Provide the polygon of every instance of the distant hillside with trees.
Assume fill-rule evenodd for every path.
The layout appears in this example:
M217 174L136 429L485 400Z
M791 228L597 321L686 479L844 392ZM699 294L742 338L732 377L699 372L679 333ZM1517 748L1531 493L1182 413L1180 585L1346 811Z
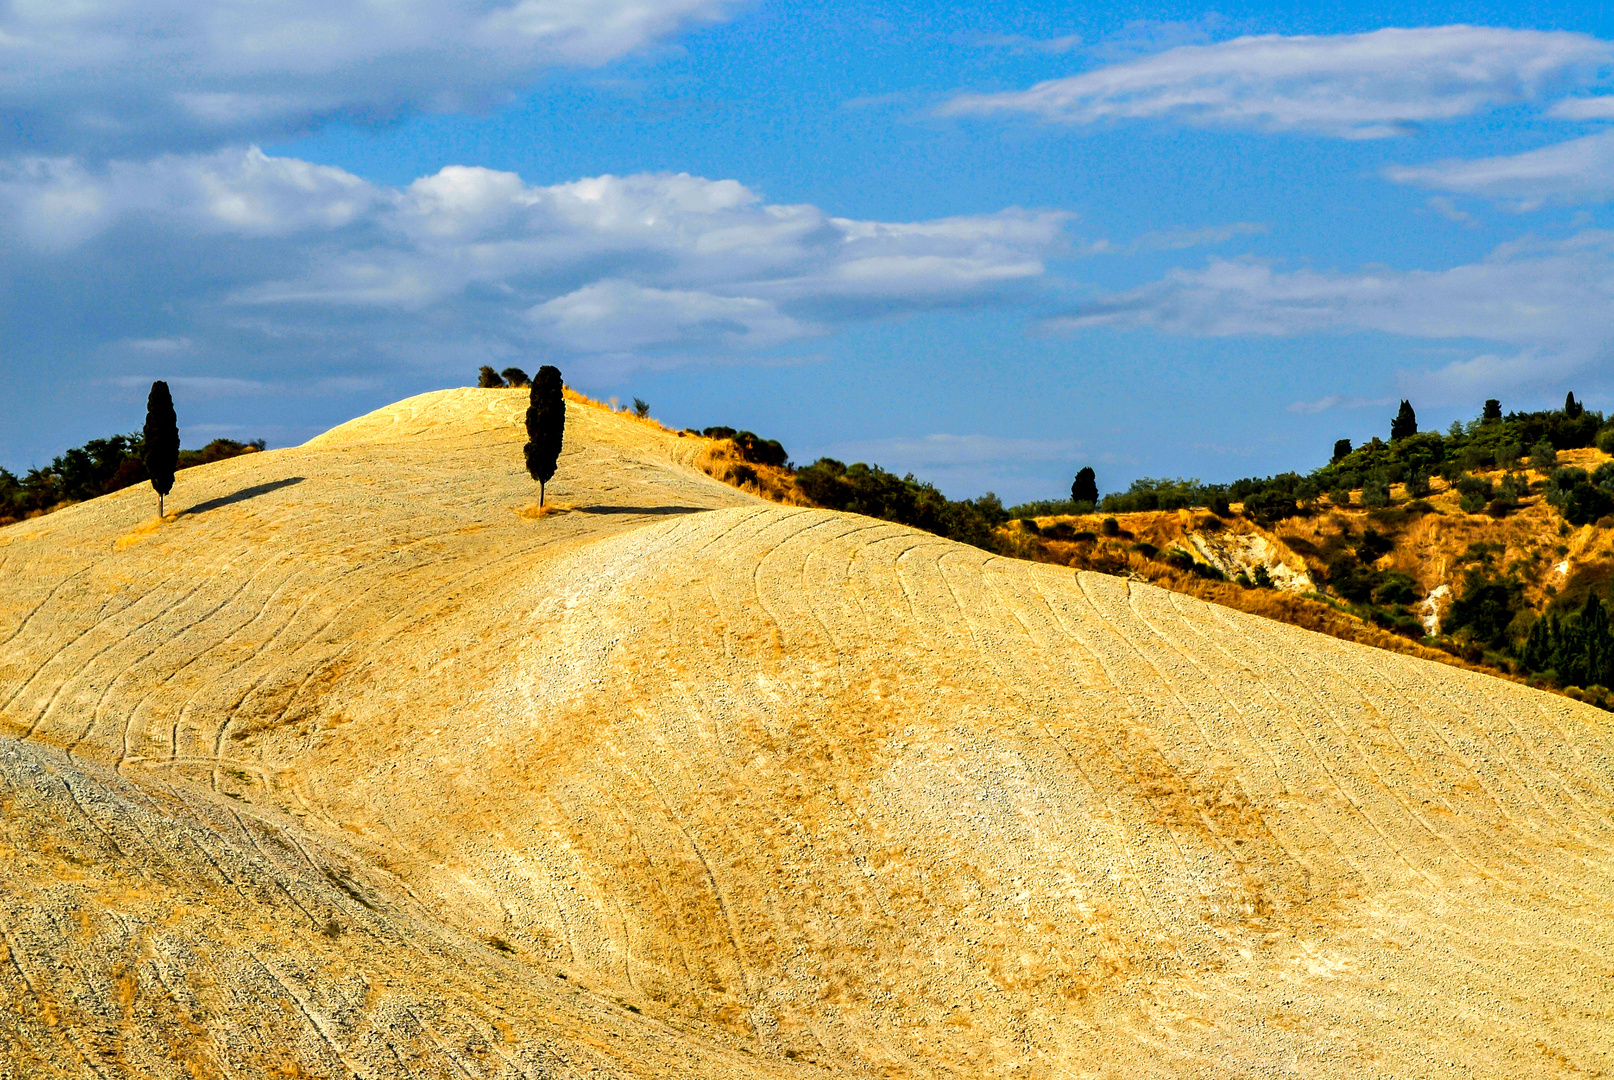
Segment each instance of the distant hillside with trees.
M70 448L53 458L49 465L28 470L21 478L0 467L0 526L149 481L144 434L137 432L90 440L81 446ZM178 450L176 468L180 470L265 449L266 443L262 439L244 442L220 438L197 450Z

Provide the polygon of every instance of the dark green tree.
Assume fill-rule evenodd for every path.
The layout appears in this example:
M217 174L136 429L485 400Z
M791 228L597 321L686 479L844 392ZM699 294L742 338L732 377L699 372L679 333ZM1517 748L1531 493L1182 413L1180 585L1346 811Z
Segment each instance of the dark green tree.
M1566 397L1564 412L1567 418L1571 420L1577 419L1582 416L1584 412L1584 408L1582 404L1576 400L1572 392L1569 392Z
M1484 404L1482 416L1482 422L1498 421L1502 419L1501 405L1499 399L1487 399Z
M1071 491L1072 502L1094 504L1098 503L1098 490L1096 484L1096 474L1092 468L1084 466L1079 470L1074 479Z
M153 382L148 398L148 405L143 434L145 467L153 487L159 495L159 516L164 516L164 499L173 487L180 446L177 418L169 389L165 381Z
M1413 408L1408 400L1402 399L1398 412L1391 425L1391 441L1394 442L1416 434L1418 429L1415 413Z
M491 366L484 365L479 368L478 388L502 388L506 385L500 376Z
M500 373L506 385L512 388L529 388L531 384L529 377L521 368L512 366L505 369Z
M532 383L526 421L529 441L525 444L524 451L527 468L532 477L540 483L540 506L544 506L545 486L555 473L562 445L565 416L565 405L561 373L555 366L545 365L540 367Z
M1336 441L1333 451L1332 462L1336 464L1351 454L1353 448L1351 442L1347 437Z

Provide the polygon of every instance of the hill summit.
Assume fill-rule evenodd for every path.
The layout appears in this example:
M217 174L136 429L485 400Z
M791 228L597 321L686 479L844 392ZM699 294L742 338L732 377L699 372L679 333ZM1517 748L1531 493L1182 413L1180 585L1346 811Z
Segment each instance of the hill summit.
M547 515L522 464L524 392L468 388L419 396L348 423L295 449L259 452L183 471L160 522L145 491L131 489L0 529L0 1076L643 1077L1549 1076L1614 1070L1614 744L1606 712L1479 674L1355 645L1117 577L1009 559L869 517L762 502L695 469L706 442L573 401Z

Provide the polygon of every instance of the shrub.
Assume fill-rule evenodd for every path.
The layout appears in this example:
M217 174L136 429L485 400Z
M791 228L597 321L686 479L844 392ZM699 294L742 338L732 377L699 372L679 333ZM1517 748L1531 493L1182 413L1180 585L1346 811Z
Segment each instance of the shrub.
M712 426L701 430L699 434L705 437L713 439L731 439L737 434L736 430L730 427L722 426Z
M1273 588L1273 582L1267 567L1259 564L1254 568L1252 582L1253 586L1259 588Z
M1339 507L1347 507L1351 505L1352 497L1351 488L1342 484L1337 484L1328 490L1328 498L1333 505Z
M633 412L636 417L643 419L649 417L650 407L648 403L639 397L633 397Z
M1407 478L1406 485L1408 496L1414 498L1423 498L1431 494L1431 486L1429 474L1421 470L1416 470Z
M1364 481L1362 500L1364 506L1370 509L1379 509L1388 506L1390 502L1390 490L1388 481L1382 476L1376 475L1368 478Z
M1557 465L1557 452L1551 441L1544 437L1531 447L1530 454L1530 464L1533 469L1543 472L1548 472Z
M849 466L825 457L795 473L797 490L818 505L904 524L985 549L992 549L992 531L1008 519L997 497L989 492L973 500L949 501L932 485L916 480L911 474L900 478L874 465L859 463Z
M1244 513L1253 519L1264 522L1272 522L1296 516L1299 512L1294 498L1275 488L1270 488L1244 499Z
M1598 431L1595 440L1595 445L1597 449L1606 454L1614 454L1614 423Z
M1208 504L1208 509L1219 518L1225 518L1230 515L1231 509L1228 500L1225 495L1219 493L1212 496Z
M1114 537L1119 535L1120 529L1117 519L1113 517L1105 517L1100 524L1100 532L1107 537Z
M1566 522L1577 526L1588 524L1614 511L1614 463L1604 463L1593 475L1580 468L1556 468L1549 476L1545 500L1562 512Z
M777 440L764 439L749 431L737 431L730 437L742 459L753 464L781 468L789 461L787 452ZM635 402L636 411L639 403L637 398Z
M1417 595L1415 582L1408 575L1398 572L1392 572L1385 575L1371 593L1374 603L1389 605L1402 605L1409 604L1415 600Z
M478 388L503 388L505 384L502 378L491 366L484 365L479 368L478 383Z
M1509 630L1519 606L1522 590L1517 582L1487 576L1480 568L1472 567L1465 573L1461 593L1452 604L1445 621L1449 631L1465 631L1475 640L1496 649L1505 647L1509 642Z
M1523 447L1516 442L1509 442L1495 449L1494 454L1494 460L1497 467L1506 470L1512 470L1516 467L1524 452Z
M505 383L512 388L530 388L531 380L521 368L512 366L505 369L500 373Z

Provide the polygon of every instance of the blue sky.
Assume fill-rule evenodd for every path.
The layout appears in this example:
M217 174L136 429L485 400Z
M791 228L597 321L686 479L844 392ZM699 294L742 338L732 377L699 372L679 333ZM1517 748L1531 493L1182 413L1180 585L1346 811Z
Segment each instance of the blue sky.
M0 359L10 391L0 411L0 464L17 472L89 437L139 427L150 379L171 381L187 446L221 434L288 446L353 415L419 391L471 382L477 366L558 364L571 384L598 397L646 398L664 423L745 426L782 440L800 462L824 453L917 472L955 496L1058 497L1083 463L1112 491L1140 474L1224 479L1319 464L1336 438L1384 433L1400 397L1411 398L1425 427L1473 416L1488 396L1513 409L1557 405L1569 389L1597 409L1614 405L1614 16L1605 4L1385 4L1314 16L1288 6L1139 4L1112 12L1052 4L971 7L875 2L820 6L729 0L295 0L12 1L0 6Z

